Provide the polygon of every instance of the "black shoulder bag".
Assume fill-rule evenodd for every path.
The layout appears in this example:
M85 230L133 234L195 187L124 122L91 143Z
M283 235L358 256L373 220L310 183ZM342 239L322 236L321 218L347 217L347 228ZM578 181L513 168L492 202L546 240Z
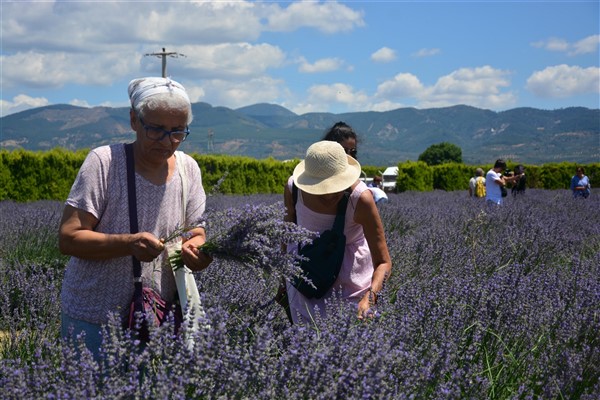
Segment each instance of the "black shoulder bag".
M164 300L158 293L150 288L143 287L141 275L141 262L134 256L132 256L134 283L134 293L127 319L124 325L133 331L137 332L139 341L149 342L149 326L159 326L166 320L168 315L173 309L173 304ZM133 148L132 144L126 144L125 148L127 168L128 203L129 209L130 233L137 233L139 230L138 226L135 181L135 167L133 155ZM180 306L176 304L174 319L175 325L175 331L179 329L183 318Z
M345 217L349 195L349 191L345 191L343 196L338 205L335 221L332 229L323 232L309 244L306 245L298 250L298 254L303 258L300 265L304 273L304 277L297 277L292 280L292 285L301 293L308 298L321 298L333 285L339 274L344 256L346 241L346 237L344 233ZM295 206L297 201L298 189L294 183L292 190Z

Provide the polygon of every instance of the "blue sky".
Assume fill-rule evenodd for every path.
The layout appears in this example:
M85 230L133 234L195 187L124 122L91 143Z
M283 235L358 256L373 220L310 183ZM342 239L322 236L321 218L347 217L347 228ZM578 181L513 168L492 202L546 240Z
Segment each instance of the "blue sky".
M15 1L1 0L1 116L27 109L61 103L85 106L128 106L126 85L132 78L161 75L161 59L147 54L160 52L162 48L185 56L167 58L167 75L185 85L193 101L234 108L259 103L279 104L297 113L320 112L382 111L404 107L431 108L463 104L498 111L521 107L552 109L577 106L600 109L600 14L598 1L304 1L297 2L197 1L150 2L144 1Z

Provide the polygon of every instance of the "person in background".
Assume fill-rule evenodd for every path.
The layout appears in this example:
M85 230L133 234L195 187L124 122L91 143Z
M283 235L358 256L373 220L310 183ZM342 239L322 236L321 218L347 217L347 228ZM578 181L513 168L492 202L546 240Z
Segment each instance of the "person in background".
M507 183L514 183L519 179L519 175L514 174L511 176L506 176L502 174L506 169L506 162L501 159L497 159L492 169L489 170L486 175L486 201L490 204L494 204L501 205L503 202L502 189L506 190L505 187Z
M358 137L352 127L345 123L340 121L334 124L325 134L321 140L333 141L339 143L344 149L346 153L351 156L355 159L357 159L357 151Z
M518 178L516 182L513 186L511 190L513 197L515 197L520 194L524 194L526 189L526 182L525 167L520 164L515 167L514 174L518 176Z
M374 198L364 182L360 181L361 167L357 160L346 154L344 148L338 143L330 141L321 141L309 146L305 159L298 164L285 187L284 200L286 211L285 221L295 222L311 231L320 233L332 228L338 204L342 199L346 190L351 190L346 212L344 232L346 239L345 252L341 270L332 288L320 299L304 297L290 282L286 282L285 290L293 322L310 323L313 319L312 313L316 310L325 316L325 302L336 291L340 294L342 299L354 304L360 319L370 315L385 282L390 276L392 265L386 242L384 230ZM287 247L287 252L297 252L297 243L290 243ZM299 188L296 205L293 199L293 184Z
M486 196L485 183L484 172L482 168L478 168L475 170L475 174L469 181L469 185L468 192L470 197L480 197L482 198Z
M386 203L389 201L388 197L384 190L378 187L368 186L368 190L372 193L375 203L378 205Z
M576 174L572 177L570 187L572 191L574 199L581 197L586 198L590 195L591 191L591 185L589 179L585 174L583 167L577 167Z
M366 186L371 187L380 188L381 190L382 181L382 177L378 175L376 175L375 177L374 175L372 182L371 182Z
M61 294L61 335L66 338L85 332L85 344L96 358L101 344L101 327L108 322L110 313L128 314L134 290L132 255L141 261L143 286L153 288L165 300L174 302L177 296L176 283L162 239L182 226L183 180L179 166L183 166L188 188L187 193L185 225L195 228L188 232L182 247L182 259L192 271L204 270L211 261L209 256L196 249L205 242L205 231L199 224L205 208L206 197L202 184L201 172L196 161L182 152L175 152L190 133L188 127L193 118L189 98L182 84L167 78L150 78L132 79L128 87L131 108L129 114L131 127L136 135L133 147L135 166L139 233L130 234L125 144L106 145L91 150L81 167L67 199L59 229L59 248L62 253L71 256L66 267ZM183 157L179 164L176 157Z

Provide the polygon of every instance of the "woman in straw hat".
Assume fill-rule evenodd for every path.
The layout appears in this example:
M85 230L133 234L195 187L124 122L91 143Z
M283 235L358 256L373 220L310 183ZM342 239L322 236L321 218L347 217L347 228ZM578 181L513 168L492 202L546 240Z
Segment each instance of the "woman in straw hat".
M386 242L383 226L373 197L365 184L359 180L361 172L360 164L354 158L347 154L341 144L331 141L321 141L309 146L305 159L297 165L285 188L284 200L287 212L286 221L292 221L314 232L321 232L332 228L338 205L347 190L351 191L346 211L344 232L346 236L346 246L341 270L334 284L322 298L308 298L301 294L290 282L286 283L287 298L293 322L311 321L313 310L318 309L325 316L325 301L337 292L343 299L355 304L359 319L371 314L385 280L389 277L391 270L391 261ZM299 189L295 205L292 192L294 184ZM297 244L288 244L288 252L297 251Z
M198 226L204 211L206 198L198 165L190 156L176 150L189 134L188 126L192 120L191 102L183 86L168 78L151 77L132 80L127 88L131 102L130 125L137 136L131 147L134 161L137 214L139 233L131 234L129 217L126 152L124 144L107 145L92 150L85 159L67 199L59 231L59 246L62 253L72 256L66 268L61 295L62 311L62 335L66 337L85 332L86 345L97 357L101 339L101 326L107 323L111 312L128 313L134 291L133 256L141 262L141 278L143 286L153 288L164 299L172 302L176 299L177 291L174 275L161 239L181 226ZM196 249L205 242L205 230L199 226L188 233L182 247L182 259L189 268L196 271L206 268L211 261L209 257Z

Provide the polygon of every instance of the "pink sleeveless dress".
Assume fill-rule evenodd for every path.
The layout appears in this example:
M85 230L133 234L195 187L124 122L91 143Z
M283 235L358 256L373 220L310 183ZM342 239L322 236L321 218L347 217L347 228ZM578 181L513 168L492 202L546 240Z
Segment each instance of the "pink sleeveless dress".
M308 299L294 288L288 281L287 286L287 291L291 310L294 323L309 322L314 318L310 316L320 312L321 316L326 316L325 304L327 299L331 297L335 291L341 298L357 305L360 300L370 287L374 269L369 248L363 232L363 226L354 222L355 208L361 193L369 188L361 181L350 195L346 212L344 232L346 236L346 245L344 258L339 276L331 289L320 299ZM296 206L296 214L297 224L315 232L321 232L332 228L335 219L335 215L322 214L314 212L304 205L302 197L302 191L299 190ZM290 243L287 248L288 252L297 253L297 243ZM288 184L291 190L293 181L290 177Z

